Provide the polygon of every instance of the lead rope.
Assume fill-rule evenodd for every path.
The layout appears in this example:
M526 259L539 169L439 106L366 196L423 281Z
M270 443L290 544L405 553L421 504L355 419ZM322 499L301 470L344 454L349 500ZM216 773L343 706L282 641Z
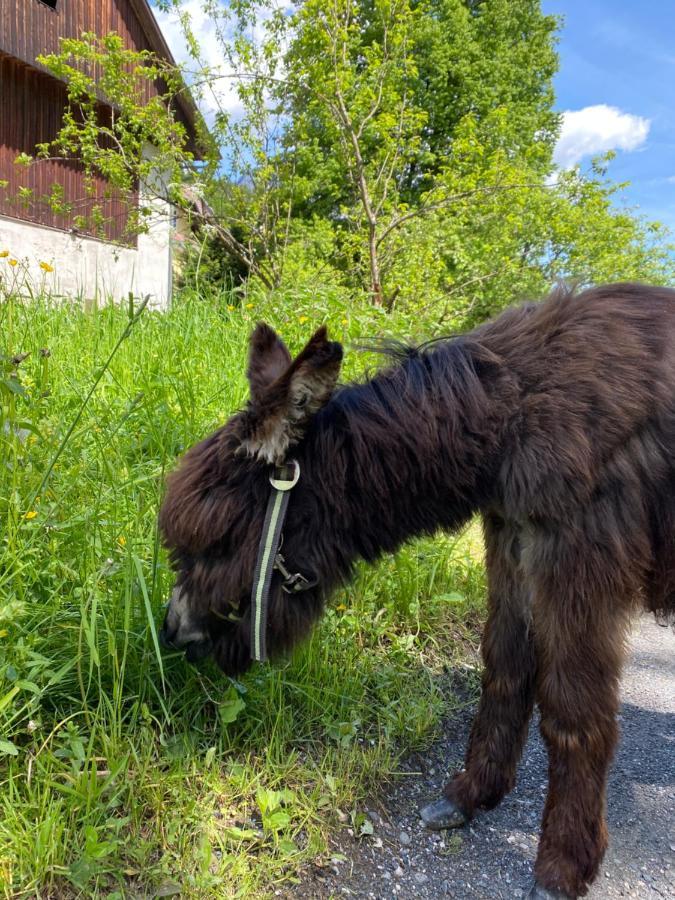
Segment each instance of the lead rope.
M300 467L296 460L290 460L287 464L275 468L270 480L273 489L268 501L255 570L251 602L251 655L253 660L261 662L267 660L266 643L266 630L270 583L277 556L291 489L297 484L300 474Z

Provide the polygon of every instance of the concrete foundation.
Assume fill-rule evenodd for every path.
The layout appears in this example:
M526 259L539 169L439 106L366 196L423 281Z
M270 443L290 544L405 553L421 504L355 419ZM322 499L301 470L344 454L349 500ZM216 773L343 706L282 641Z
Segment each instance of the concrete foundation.
M123 247L89 237L0 216L0 252L8 250L9 256L0 259L0 279L22 293L45 291L52 295L101 302L126 300L130 291L137 297L150 296L150 305L164 310L170 302L172 290L172 210L167 202L154 198L151 202L153 212L149 232L138 236L136 249ZM45 272L40 266L41 261L54 268L54 272ZM17 259L17 265L9 266L9 259Z

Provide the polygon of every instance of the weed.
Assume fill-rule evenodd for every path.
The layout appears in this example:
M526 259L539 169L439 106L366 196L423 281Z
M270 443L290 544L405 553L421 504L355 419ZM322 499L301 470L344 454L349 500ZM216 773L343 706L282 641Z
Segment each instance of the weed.
M248 334L257 318L267 318L296 350L321 318L344 341L383 330L378 311L357 312L326 301L319 316L309 297L251 297L252 306L234 304L226 294L209 298L185 295L167 314L103 306L86 312L72 304L55 305L47 298L0 297L0 853L0 887L9 896L123 896L142 891L189 896L264 896L325 850L327 833L395 768L398 753L427 745L451 699L442 693L442 670L460 662L474 642L483 591L483 572L475 529L461 537L419 541L373 567L361 567L354 582L336 596L316 633L285 663L255 668L242 683L229 681L209 666L191 669L179 655L161 655L155 627L172 581L156 532L156 516L165 474L180 452L214 428L246 398L245 355ZM347 376L363 370L363 358L349 353Z

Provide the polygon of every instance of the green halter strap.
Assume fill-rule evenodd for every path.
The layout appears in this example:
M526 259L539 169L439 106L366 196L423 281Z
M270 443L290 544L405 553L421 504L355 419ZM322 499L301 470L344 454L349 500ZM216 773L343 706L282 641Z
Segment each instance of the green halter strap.
M257 661L265 661L267 657L266 648L266 630L270 584L274 567L278 568L279 546L291 489L297 484L300 476L300 466L296 460L291 460L286 464L275 468L274 473L269 477L272 488L267 507L255 570L251 602L251 657ZM286 581L289 574L282 571ZM295 578L303 576L290 576Z

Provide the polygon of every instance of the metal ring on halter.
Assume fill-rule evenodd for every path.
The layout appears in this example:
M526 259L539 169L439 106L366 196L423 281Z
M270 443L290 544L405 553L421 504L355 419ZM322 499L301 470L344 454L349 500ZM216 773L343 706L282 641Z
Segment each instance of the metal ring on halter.
M294 473L291 480L283 478L275 477L286 467L276 467L273 474L269 477L270 484L277 490L282 491L289 491L297 484L300 476L300 466L296 459L290 459L285 466L294 466Z

